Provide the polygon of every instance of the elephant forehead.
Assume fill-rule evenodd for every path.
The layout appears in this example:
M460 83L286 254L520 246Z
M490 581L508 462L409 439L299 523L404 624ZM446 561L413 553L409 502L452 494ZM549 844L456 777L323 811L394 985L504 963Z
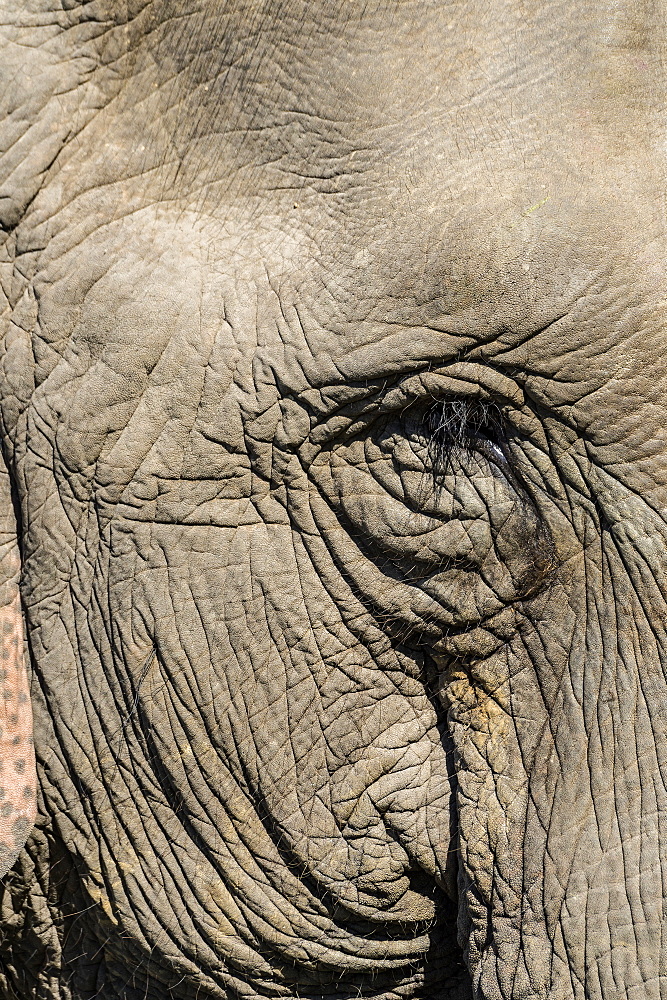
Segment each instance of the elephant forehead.
M452 2L308 3L286 1L275 4L169 4L140 11L128 36L131 52L111 60L116 84L103 89L110 60L101 62L96 80L106 99L58 159L58 169L32 204L24 232L27 249L48 244L51 257L83 245L85 232L158 203L214 221L224 248L212 267L236 274L254 241L302 296L321 304L322 327L347 324L346 335L371 341L361 317L397 322L396 303L405 303L400 322L438 326L438 315L468 313L478 327L504 310L503 323L540 311L554 318L573 302L601 264L610 270L620 245L625 265L662 225L662 204L655 193L664 189L664 156L660 118L664 89L660 60L666 44L652 4L606 2L582 8L572 0L551 4L501 2L490 19L483 0ZM306 280L291 251L295 243L307 246ZM181 236L186 248L212 238ZM246 239L236 239L240 217Z
M424 210L445 226L462 210L470 211L469 224L477 229L480 210L524 212L564 189L581 202L591 192L621 187L627 197L655 202L655 158L663 159L662 132L664 31L651 4L604 2L583 10L573 0L549 5L503 2L495 6L492 20L482 0L454 2L304 3L285 0L276 4L199 4L165 4L129 32L131 53L112 60L114 87L108 83L109 59L103 60L94 79L104 97L95 114L59 159L58 185L38 203L54 232L54 219L84 192L122 182L121 207L129 211L137 198L178 199L224 220L241 197L257 197L285 211L295 202L319 222L362 205L368 214L402 203L419 219ZM82 105L92 96L82 90Z
M478 163L505 186L511 171L529 172L539 166L559 176L568 170L610 176L659 142L665 81L660 65L666 42L658 13L648 4L602 2L583 10L574 1L549 4L502 2L495 5L492 19L483 0L437 3L418 0L366 4L354 3L281 3L263 19L231 14L223 8L191 22L185 47L183 30L166 32L148 47L158 92L154 104L169 122L170 140L182 159L181 182L202 194L202 182L216 185L216 166L205 159L213 144L222 150L224 184L228 187L230 165L248 168L243 184L276 190L281 185L329 194L347 191L371 171L375 184L390 185L400 177L405 192L434 159L453 190Z
M656 61L665 45L659 4L606 0L584 9L573 0L545 5L530 1L499 0L490 18L486 0L379 0L369 3L358 0L286 0L268 5L250 1L245 3L167 4L154 13L151 26L136 43L140 58L143 46L160 79L178 78L167 99L175 102L187 99L189 89L198 88L199 114L195 121L181 123L194 136L216 115L215 125L224 125L223 113L253 111L257 124L268 125L262 114L290 110L316 114L322 123L405 124L406 112L461 111L464 105L486 109L499 125L527 109L546 111L550 105L568 103L598 114L614 128L613 115L628 101L659 108L661 89ZM619 134L642 122L615 123ZM658 86L647 94L647 81Z
M664 45L649 5L604 3L582 12L577 4L500 3L491 22L480 0L445 4L421 2L364 4L255 4L205 4L186 15L186 4L166 4L157 23L138 35L132 59L122 65L126 79L62 155L53 183L47 183L31 209L32 244L49 243L50 256L82 244L83 231L159 203L215 223L218 233L180 237L186 249L209 240L221 247L213 275L237 273L255 243L276 271L319 311L322 328L347 326L337 343L372 340L366 320L442 326L441 317L465 313L479 329L493 319L505 325L553 319L574 302L601 267L611 271L621 249L625 273L662 226L664 155L658 116L664 89L659 63ZM307 248L302 261L295 267L294 244Z

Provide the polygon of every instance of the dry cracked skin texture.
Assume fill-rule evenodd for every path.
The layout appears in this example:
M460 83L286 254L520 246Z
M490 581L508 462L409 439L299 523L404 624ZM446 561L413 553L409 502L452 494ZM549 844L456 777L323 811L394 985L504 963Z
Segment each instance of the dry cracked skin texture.
M0 23L1 425L8 505L17 517L39 776L38 824L3 887L0 991L6 1000L216 1000L279 997L397 1000L655 1000L665 997L666 768L667 470L665 451L664 11L659 3L365 2L2 1ZM22 647L15 591L3 605L12 659ZM16 809L28 763L8 795Z

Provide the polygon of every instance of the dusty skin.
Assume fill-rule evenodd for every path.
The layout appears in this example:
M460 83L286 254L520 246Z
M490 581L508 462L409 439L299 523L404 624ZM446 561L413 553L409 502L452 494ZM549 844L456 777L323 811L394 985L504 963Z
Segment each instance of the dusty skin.
M667 5L657 0L0 0L0 629L3 633L0 834L6 871L0 883L0 1000L667 1000L667 407L665 94ZM33 773L21 649L27 649L38 783Z

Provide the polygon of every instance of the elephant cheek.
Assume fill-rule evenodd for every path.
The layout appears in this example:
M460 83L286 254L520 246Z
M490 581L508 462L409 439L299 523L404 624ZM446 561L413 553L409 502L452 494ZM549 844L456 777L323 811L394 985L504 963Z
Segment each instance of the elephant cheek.
M23 626L19 597L16 593L11 602L0 609L1 660L0 677L2 681L0 701L0 877L5 875L16 859L34 822L36 777L34 747L32 731L32 715L23 649Z

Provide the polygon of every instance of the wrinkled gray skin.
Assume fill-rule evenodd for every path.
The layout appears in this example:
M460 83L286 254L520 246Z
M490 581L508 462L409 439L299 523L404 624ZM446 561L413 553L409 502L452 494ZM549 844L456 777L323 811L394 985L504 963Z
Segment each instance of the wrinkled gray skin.
M4 886L1 997L44 1000L213 1000L266 997L484 1000L650 1000L667 996L667 575L667 361L665 319L665 4L660 1L419 0L0 0L0 151L1 432L18 523L41 794L37 826Z

